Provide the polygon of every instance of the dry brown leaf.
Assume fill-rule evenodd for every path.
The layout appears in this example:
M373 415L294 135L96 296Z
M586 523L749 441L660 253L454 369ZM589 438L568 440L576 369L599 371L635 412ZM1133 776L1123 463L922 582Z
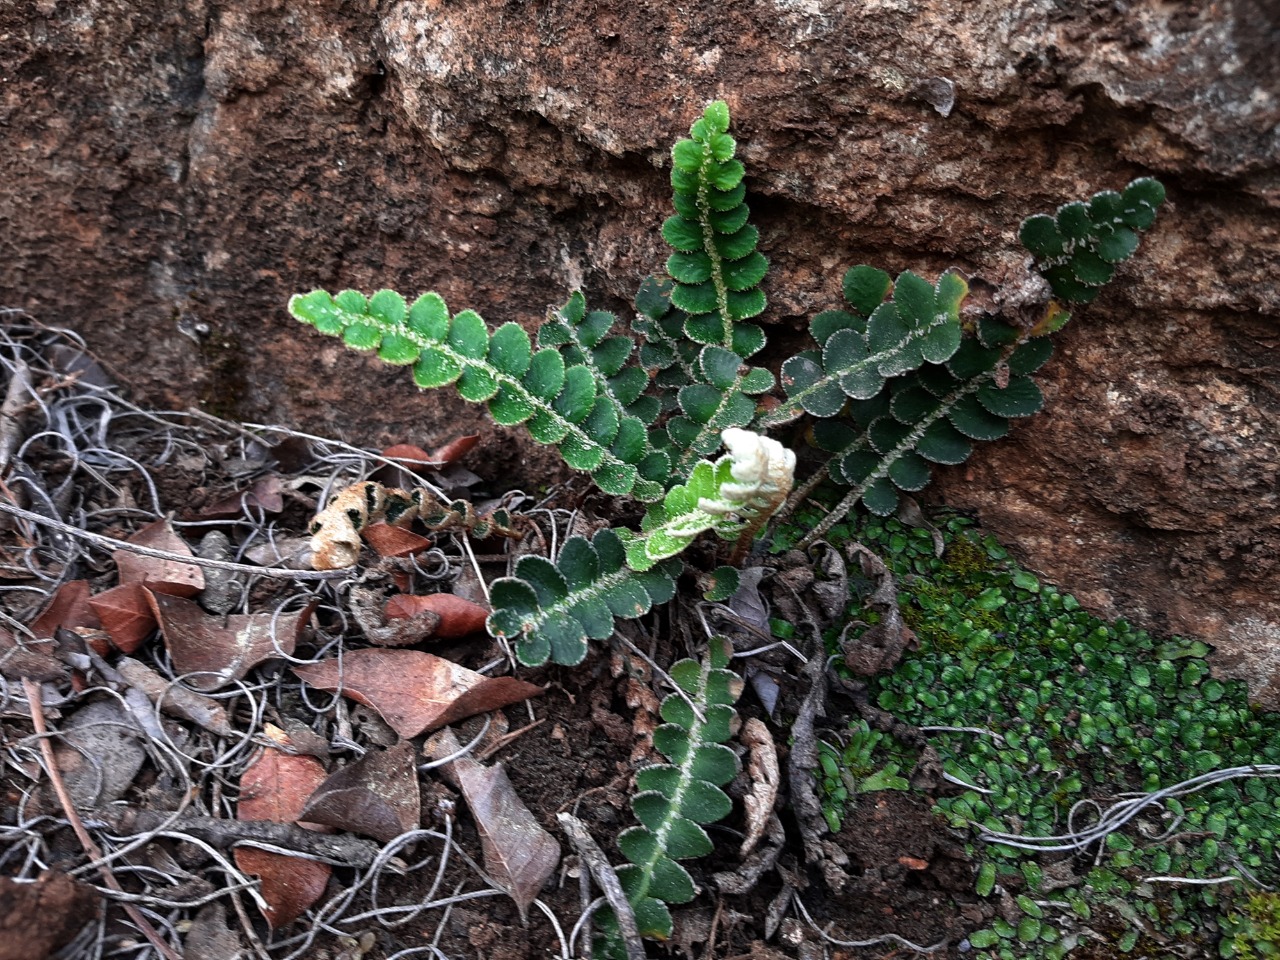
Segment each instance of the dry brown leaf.
M69 677L70 668L57 657L58 643L50 638L31 640L24 635L18 637L8 631L0 629L0 675L12 680L18 680L25 677L39 683L50 682L63 682Z
M419 781L415 761L415 748L410 741L405 740L386 750L371 750L359 760L333 772L312 795L302 815L306 820L373 837L386 843L404 833L419 828L421 821Z
M384 577L367 578L363 584L352 586L349 592L348 609L364 636L371 644L387 647L409 647L434 637L440 622L439 614L428 611L403 619L387 619L384 610L387 600L381 585L375 585Z
M476 823L481 839L485 869L491 880L514 899L523 917L559 864L562 849L554 837L540 825L516 793L501 763L488 767L467 757L461 757L445 765L444 772L460 789ZM424 751L437 759L456 753L461 747L451 730L443 730L424 743Z
M315 600L299 611L277 615L270 612L230 615L224 619L209 615L194 602L160 593L147 592L151 608L158 622L175 669L180 674L197 674L186 681L190 686L203 691L215 690L246 675L257 664L275 657L292 654L315 606Z
M777 747L767 726L758 718L752 717L744 723L739 740L748 748L750 756L747 766L747 771L751 786L744 798L744 806L747 824L747 833L740 849L740 856L746 857L764 835L775 806L780 784Z
M385 605L385 616L389 619L410 618L425 611L437 614L440 618L434 633L434 638L445 639L456 639L484 631L490 608L448 593L438 593L426 595L399 594L390 598Z
M330 691L337 691L375 709L401 738L408 739L475 715L497 709L542 693L542 687L510 677L487 677L444 659L421 651L393 649L366 649L348 652L340 663L337 659L292 668L297 675L313 686Z
M113 552L121 584L133 583L144 584L152 591L181 597L192 597L205 587L204 574L199 566L174 560L161 559L122 549ZM167 518L146 525L127 539L129 543L186 556L193 556L187 543L174 531Z
M121 584L88 599L87 603L98 617L112 644L127 655L133 653L157 626L156 617L149 603L149 593L139 582L121 583Z
M382 557L404 557L411 556L431 547L433 540L398 526L380 522L365 527L362 532L366 543Z
M324 767L313 757L289 754L269 747L241 776L237 819L244 821L268 820L285 823L298 823L308 799L326 778ZM263 914L274 930L292 923L323 894L331 873L329 865L315 861L241 846L234 851L235 862L241 871L261 877L260 893L268 905ZM325 832L330 828L303 822L298 825Z
M199 509L194 516L203 519L217 519L239 517L243 515L245 508L261 510L270 513L279 513L283 508L282 486L279 476L269 475L260 478L247 488L219 498Z
M60 949L76 938L77 934L96 920L103 898L93 887L53 869L45 869L34 882L0 876L0 907L4 932L0 939L0 960L27 960L68 955ZM82 955L88 951L82 949L74 952Z
M859 543L850 542L844 550L851 560L858 559L865 577L871 581L875 588L863 601L865 608L879 614L881 620L854 639L842 639L841 644L846 666L858 677L868 677L892 668L900 661L905 651L917 649L918 641L914 633L902 618L894 576L879 556Z
M68 629L98 629L102 626L99 618L89 602L91 590L87 580L75 580L64 583L59 587L46 607L30 624L30 629L39 638L53 637L58 626Z
M433 468L442 465L433 456L422 448L412 444L394 444L381 451L381 456L387 459L395 461L407 470L417 470L423 468Z
M422 474L426 471L433 471L440 466L426 450L411 444L397 444L382 450L382 456L393 462L379 467L370 478L388 486L399 487L412 487L418 485L423 479Z
M437 449L433 455L433 459L440 465L450 464L462 458L473 449L480 439L480 434L463 435L450 441Z

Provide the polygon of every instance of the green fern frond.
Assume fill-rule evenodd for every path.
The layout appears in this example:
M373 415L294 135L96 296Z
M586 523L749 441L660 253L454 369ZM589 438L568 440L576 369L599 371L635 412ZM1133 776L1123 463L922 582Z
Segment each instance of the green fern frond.
M677 476L687 476L699 458L715 453L724 429L749 426L757 411L753 397L773 388L772 374L741 362L763 348L766 338L758 325L742 322L763 312L767 301L760 287L769 263L756 249L759 231L748 223L742 162L734 158L736 143L728 133L729 113L725 103L716 101L690 129L690 138L679 142L672 151L673 204L677 212L662 225L663 237L675 251L666 262L671 283L645 282L636 299L641 316L636 329L647 338L640 362L655 371L654 384L660 395L660 409L673 411L664 437L655 436L653 443L670 451Z
M643 367L628 364L636 352L636 341L626 333L612 333L618 323L615 314L601 310L587 311L585 298L581 292L574 292L563 306L549 311L537 334L538 346L559 348L567 366L587 366L595 379L599 395L613 403L621 416L632 416L650 425L660 412L657 399L644 395L650 381Z
M518 559L512 576L495 580L490 589L490 602L493 609L486 622L491 636L514 640L517 659L528 666L540 666L548 661L571 666L582 662L588 650L587 639L607 640L614 631L615 618L634 619L674 597L679 561L656 564L642 572L627 568L625 546L616 531L603 528L589 541L580 536L569 537L555 562L532 554Z
M720 438L725 430L748 426L756 416L757 408L755 397L772 389L775 380L769 370L744 364L736 353L719 346L707 345L699 351L694 367L697 380L677 390L677 413L667 421L666 432L677 476L688 473L698 458L712 454L720 447Z
M722 788L736 776L740 765L734 752L723 744L736 733L738 721L734 706L744 687L740 678L727 668L733 648L724 637L712 637L707 657L702 663L688 659L676 663L669 673L681 690L665 697L659 710L664 723L653 732L654 745L669 762L644 768L637 774L632 806L640 825L623 830L617 842L628 862L616 870L643 936L666 941L672 935L672 919L667 905L691 901L698 891L692 877L678 861L708 855L715 847L703 826L723 819L732 811L732 803ZM625 957L611 913L602 919L602 957Z
M749 211L745 203L744 166L735 156L736 142L728 133L730 119L727 104L718 100L707 107L702 118L692 125L689 138L678 142L672 152L672 180L675 214L663 223L662 236L675 251L668 260L666 269L674 282L670 301L687 315L683 331L690 340L706 345L714 344L735 352L744 359L758 352L766 342L761 328L741 322L763 313L767 301L759 286L767 271L768 261L757 251L758 229L748 223Z
M1087 202L1072 202L1059 207L1053 216L1039 214L1024 220L1019 233L1021 242L1036 257L1038 269L1050 283L1055 295L1067 301L1086 304L1095 298L1103 285L1113 277L1116 267L1134 254L1139 246L1139 232L1152 226L1166 195L1163 185L1152 177L1133 180L1121 193L1105 191L1096 194Z
M809 327L820 349L794 356L783 364L781 379L788 401L757 419L756 427L767 428L785 423L805 413L824 419L838 415L849 400L866 400L880 393L888 379L928 363L945 363L961 344L960 306L969 289L965 280L955 273L945 273L934 286L908 270L894 284L886 273L868 266L857 266L846 273L843 286L846 297L856 312L828 311L816 316ZM892 290L893 300L883 300Z
M829 467L832 478L852 488L841 502L805 540L819 538L860 500L876 515L889 515L898 507L899 491L914 492L924 488L931 479L931 464L955 465L964 462L973 451L973 442L998 439L1008 433L1010 419L1032 415L1043 407L1043 396L1031 375L1051 357L1052 343L1045 338L1023 339L1020 331L988 316L980 322L977 337L965 339L946 364L929 364L892 380L888 389L867 400L849 402L847 420L821 420L813 425L814 444L831 454Z
M652 383L651 392L658 397L663 413L671 410L676 406L675 393L682 386L697 380L696 368L700 345L684 337L684 324L688 316L671 305L670 296L673 285L671 280L650 276L641 283L635 299L638 315L633 322L633 329L644 338L639 354L639 363L650 372Z
M321 289L289 299L290 314L359 351L374 352L388 364L411 366L414 382L423 390L453 385L467 401L486 403L495 421L505 427L523 423L537 442L556 445L568 466L589 473L602 491L616 495L631 494L642 500L654 500L662 495L663 485L648 476L661 471L653 459L646 428L636 417L620 414L614 402L603 401L592 369L586 365L569 365L555 346L533 350L529 336L518 324L506 323L491 333L480 315L467 309L450 318L444 300L436 293L424 293L411 306L395 291L382 290L369 297L349 289L334 296Z

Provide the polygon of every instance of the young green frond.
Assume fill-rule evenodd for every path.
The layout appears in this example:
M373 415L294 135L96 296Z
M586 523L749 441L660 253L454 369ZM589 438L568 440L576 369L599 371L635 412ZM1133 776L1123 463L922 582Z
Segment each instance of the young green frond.
M728 134L729 114L727 106L719 101L708 106L703 116L691 126L690 138L677 143L672 152L673 215L662 226L662 236L675 251L667 261L667 270L674 282L670 295L671 303L685 314L683 335L700 344L717 345L748 359L765 345L764 332L755 324L741 323L763 313L767 302L760 286L769 266L765 257L756 250L759 231L747 222L750 213L744 201L744 165L734 157L737 142Z
M664 723L653 732L654 747L669 761L639 770L632 806L639 824L621 832L617 843L629 862L616 870L643 936L664 940L671 938L673 924L667 905L689 902L698 892L691 875L678 861L708 855L714 848L704 826L722 819L732 811L732 802L722 789L740 770L735 753L724 744L736 733L738 719L734 706L743 688L742 680L727 668L733 648L724 637L712 637L705 661L683 660L671 667L670 675L681 690L665 697L659 711ZM607 958L626 957L612 913L602 917L600 955Z
M1060 207L1053 216L1043 214L1032 216L1023 222L1019 234L1021 242L1036 258L1038 268L1049 282L1055 294L1068 302L1086 303L1094 299L1102 286L1113 277L1116 267L1135 254L1139 244L1139 232L1152 226L1166 195L1163 185L1153 178L1140 178L1133 181L1120 193L1105 191L1096 194L1087 202L1071 202Z
M765 522L785 501L794 481L795 454L772 439L744 430L732 428L723 431L723 442L728 452L714 463L704 460L695 466L688 482L671 488L661 502L649 505L640 533L620 532L626 546L627 564L635 570L645 570L682 552L698 535L709 530L726 540L750 541Z
M668 466L665 456L651 449L644 423L621 409L610 384L598 382L599 360L570 365L556 347L546 346L534 351L527 333L515 323L505 324L492 333L475 311L463 311L451 318L440 295L426 292L409 307L398 293L385 289L368 298L353 290L333 295L319 290L291 298L288 309L296 318L360 351L374 351L387 363L411 366L414 382L424 390L453 384L464 400L486 403L496 422L505 426L524 424L537 442L556 445L568 466L589 473L603 492L652 500L660 496Z

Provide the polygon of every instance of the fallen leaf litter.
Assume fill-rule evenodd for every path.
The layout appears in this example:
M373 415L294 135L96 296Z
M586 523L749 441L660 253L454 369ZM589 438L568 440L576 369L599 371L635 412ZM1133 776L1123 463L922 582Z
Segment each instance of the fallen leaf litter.
M483 633L487 588L482 563L500 577L518 548L550 552L584 522L579 512L530 503L517 493L471 508L475 476L456 463L480 438L463 436L430 453L403 443L376 455L334 440L269 425L228 423L198 411L147 412L120 398L108 373L75 336L9 311L0 327L0 361L10 378L0 417L0 519L10 533L0 548L0 677L4 780L15 785L0 805L0 859L19 881L56 882L47 865L93 862L77 869L72 898L94 903L97 921L67 931L63 957L97 957L125 949L168 958L240 950L264 960L302 960L335 943L343 956L448 956L439 945L477 903L505 897L539 932L538 955L586 956L592 915L608 899L626 913L614 875L577 816L559 816L577 865L526 804L493 755L544 723L528 705L528 723L511 732L502 711L528 704L543 688L511 675L512 657ZM317 507L372 480L383 490L427 488L445 509L422 519L430 536L387 524L364 542L382 557L367 568L313 570L304 530ZM747 850L768 838L733 874L715 874L722 891L748 892L776 865L785 840L778 817L779 759L767 726L752 722ZM643 745L655 722L643 685L669 685L653 658L621 636L634 731L592 704L590 723L623 736L627 769L645 762ZM783 889L772 900L764 933L770 937L784 915L823 938L782 867ZM700 924L692 913L679 938L713 947L724 923L750 924L720 896L713 920ZM619 806L630 773L605 769L565 807L598 792ZM413 903L389 902L386 890L416 876ZM577 871L581 895L553 888L556 872ZM463 533L498 533L481 557ZM478 947L491 941L480 924L460 934ZM644 956L638 939L627 938L629 954ZM359 538L337 552L361 555ZM608 895L591 900L591 877ZM433 732L421 756L414 739Z
M307 513L334 490L384 467L444 468L476 443L467 436L428 456L413 446L392 449L392 459L276 427L230 425L196 411L147 413L119 398L107 373L72 336L10 313L0 335L10 387L0 430L0 448L8 468L1 515L10 535L0 547L0 578L9 583L0 635L0 672L8 691L4 708L5 776L28 793L0 827L0 852L18 879L36 880L43 865L69 854L58 826L75 826L86 856L99 862L104 886L80 884L75 895L107 908L106 921L59 933L68 956L100 956L142 936L160 956L176 958L202 938L275 958L309 957L320 938L351 937L365 927L441 926L457 904L509 894L526 912L559 862L559 847L519 801L502 771L459 755L449 764L477 811L490 878L457 844L453 813L423 824L412 736L535 696L542 688L511 676L501 655L474 670L422 650L348 649L345 589L354 572L298 570L298 550L276 516L297 504ZM384 543L387 572L425 597L401 594L383 618L431 615L435 642L457 643L482 632L485 606L444 592L471 559L430 539L397 530ZM386 750L361 741L359 728L319 740L328 756L310 757L266 718L298 706L322 732L328 715L351 716L341 697L367 701L406 738ZM379 886L408 871L427 872L427 897L410 905L379 906ZM203 503L165 504L166 476L176 471L225 481L204 491ZM282 476L276 450L302 439L310 449L291 476ZM201 908L231 901L241 929L221 927ZM559 956L571 956L564 927L543 903ZM419 712L387 705L382 691L416 694ZM207 552L190 548L213 528L234 534ZM54 345L79 373L65 375L45 365ZM38 737L22 736L21 721L35 713ZM111 917L112 900L132 918L131 929ZM451 891L441 886L447 873L464 877ZM15 692L39 693L39 705ZM297 678L313 673L311 690Z

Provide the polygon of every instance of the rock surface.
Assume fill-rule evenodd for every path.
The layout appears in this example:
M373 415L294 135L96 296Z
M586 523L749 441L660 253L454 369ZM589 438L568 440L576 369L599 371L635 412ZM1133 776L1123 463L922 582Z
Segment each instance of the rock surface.
M612 0L286 1L39 0L0 10L0 176L0 304L79 331L146 403L282 421L368 443L444 441L477 414L449 396L418 397L404 376L295 327L282 310L289 293L317 286L440 291L453 307L534 326L547 306L581 284L592 303L623 311L639 277L659 269L666 253L655 230L668 209L667 152L709 98L730 102L764 250L773 260L767 322L777 344L795 346L811 313L835 304L842 270L857 261L934 273L955 264L987 295L1025 272L1015 230L1022 217L1150 173L1166 182L1171 201L1137 257L1097 303L1079 314L1043 377L1050 409L942 478L929 497L975 511L1035 568L1098 611L1215 642L1225 669L1249 678L1264 701L1280 707L1280 684L1256 655L1280 660L1280 322L1280 4L1270 0L1211 3L960 0L742 0L710 6ZM479 460L489 475L543 481L555 461L514 434L493 431Z

